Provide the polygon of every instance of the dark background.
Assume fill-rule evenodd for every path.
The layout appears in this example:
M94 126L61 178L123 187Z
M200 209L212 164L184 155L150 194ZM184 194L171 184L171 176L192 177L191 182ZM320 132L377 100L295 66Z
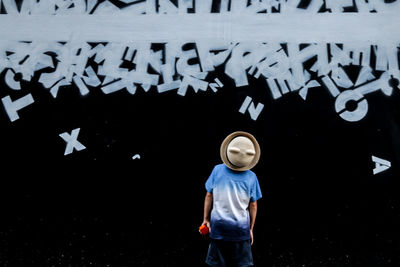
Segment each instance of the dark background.
M258 140L262 151L260 162L253 170L257 175L264 195L260 201L255 230L254 259L256 266L400 266L400 199L398 191L400 152L400 92L395 84L393 95L389 97L377 92L366 96L370 110L363 120L353 123L341 119L334 109L334 99L324 87L311 89L305 102L296 92L274 101L264 81L249 77L249 86L236 88L232 80L224 75L222 67L206 77L211 83L217 76L225 86L215 93L210 90L195 93L190 87L185 97L177 95L176 90L159 94L155 87L146 92L139 88L134 96L122 90L106 96L99 88L90 88L90 94L83 97L75 86L62 87L56 99L38 83L39 72L29 83L22 81L21 91L10 90L4 83L5 70L0 78L1 98L9 94L13 100L31 93L36 102L19 111L20 119L11 123L2 107L0 114L1 191L0 196L0 266L203 266L209 241L198 234L198 228L203 218L204 184L214 165L220 163L219 147L223 139L234 130L250 131ZM69 132L80 127L78 139L87 149L64 156L66 142L58 134ZM238 111L246 96L251 96L255 103L263 103L265 107L256 121ZM389 160L393 167L374 176L372 155ZM138 153L141 159L131 159Z

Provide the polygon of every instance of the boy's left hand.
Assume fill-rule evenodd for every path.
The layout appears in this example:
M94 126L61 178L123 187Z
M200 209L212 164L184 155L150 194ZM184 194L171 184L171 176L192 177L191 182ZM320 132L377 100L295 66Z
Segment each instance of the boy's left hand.
M251 245L253 245L254 240L253 231L251 228L250 233L250 237Z

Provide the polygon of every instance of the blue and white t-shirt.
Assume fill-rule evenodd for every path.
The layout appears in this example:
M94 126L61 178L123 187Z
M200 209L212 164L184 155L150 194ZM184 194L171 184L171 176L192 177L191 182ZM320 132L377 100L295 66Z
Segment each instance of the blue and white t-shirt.
M220 164L215 166L205 185L207 191L213 194L213 207L211 213L211 230L210 237L214 239L221 239L231 241L249 240L250 236L250 218L248 208L250 202L256 201L262 197L261 190L255 173L250 170L244 171L233 171L224 164Z

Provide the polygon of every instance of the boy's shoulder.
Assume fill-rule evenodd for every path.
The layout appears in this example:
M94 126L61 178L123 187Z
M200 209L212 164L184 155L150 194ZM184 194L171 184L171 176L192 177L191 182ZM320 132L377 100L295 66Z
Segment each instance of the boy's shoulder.
M216 165L215 164L214 169L219 170L225 167L225 164L221 163Z
M242 177L246 177L251 180L257 179L257 175L251 170L241 171L234 171L232 170L227 166L223 163L222 163L214 166L214 170L213 171L217 173L222 174L225 176L235 176L239 175Z

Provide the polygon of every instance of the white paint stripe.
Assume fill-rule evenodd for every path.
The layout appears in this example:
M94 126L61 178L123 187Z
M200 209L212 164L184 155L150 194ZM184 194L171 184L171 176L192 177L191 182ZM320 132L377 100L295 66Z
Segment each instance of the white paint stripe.
M361 43L365 44L400 43L400 16L396 14L384 14L372 13L368 14L354 13L332 14L255 14L183 14L176 15L153 14L136 16L120 15L0 15L0 35L3 40L16 40L20 41L43 40L64 41L75 40L93 42L107 41L118 42L146 41L159 42L176 40L191 41L214 39L222 39L226 41L250 41L312 43Z

